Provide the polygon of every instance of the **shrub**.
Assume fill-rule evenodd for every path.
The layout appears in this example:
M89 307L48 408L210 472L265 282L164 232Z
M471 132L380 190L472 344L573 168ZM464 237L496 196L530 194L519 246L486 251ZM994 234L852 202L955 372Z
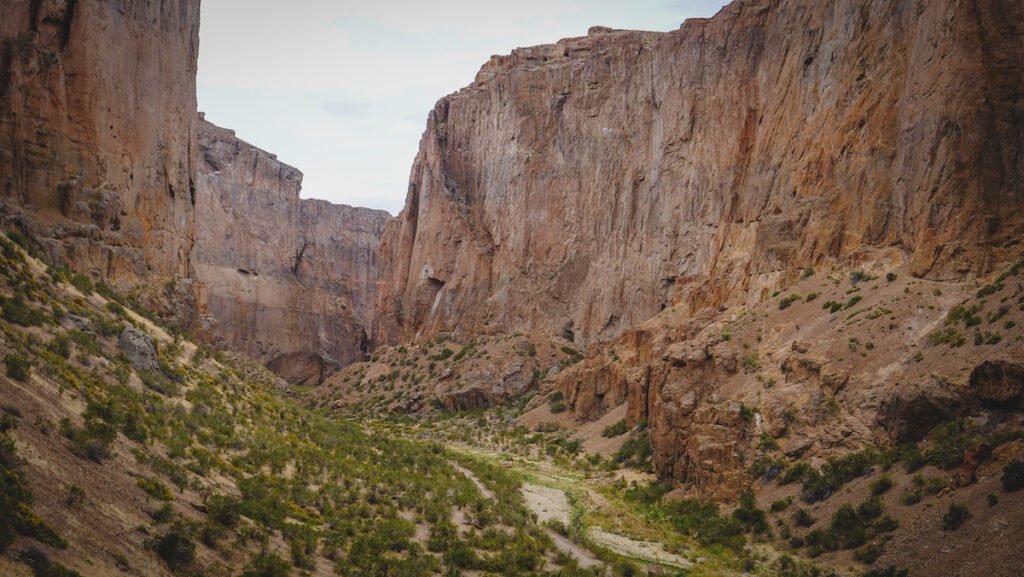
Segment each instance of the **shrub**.
M563 401L558 401L550 404L550 409L552 413L557 414L567 411L567 404Z
M970 516L970 512L966 506L960 503L952 503L943 517L943 529L946 531L954 531L960 528L967 520Z
M150 496L161 501L173 501L173 495L167 486L157 479L153 478L138 478L137 485Z
M795 524L800 527L810 527L814 525L816 521L809 511L803 508L799 508L794 512L793 519Z
M30 306L25 302L24 297L21 293L17 293L13 298L3 298L2 303L2 308L3 318L9 322L23 327L40 326L46 323L46 315L39 310Z
M871 565L880 557L883 551L884 545L880 543L872 543L862 547L854 552L854 558L858 561L866 565Z
M800 294L793 293L788 296L784 298L779 301L778 306L779 310L783 310L789 308L793 304L799 301L803 298Z
M83 274L77 273L72 275L69 280L70 284L86 296L90 295L94 292L95 286L91 279Z
M7 377L22 382L27 382L31 373L31 363L27 358L15 353L10 353L5 356L6 373Z
M773 513L778 513L788 508L793 502L793 498L790 497L785 499L780 499L772 502L769 509Z
M213 495L207 501L209 516L212 520L222 526L229 528L233 528L237 526L241 519L240 508L240 504L238 499L223 495Z
M85 501L85 493L81 486L75 485L71 485L68 489L65 499L65 505L70 508L79 508Z
M894 273L890 272L886 274L886 278L887 282L893 282L897 279L897 275Z
M887 475L881 477L870 484L869 487L872 495L876 496L881 495L889 491L893 486L893 480Z
M650 460L653 454L653 450L649 435L646 433L632 435L623 445L615 455L615 461L630 466L641 468L648 468Z
M290 573L291 567L288 562L274 554L261 554L250 563L242 574L242 577L287 577Z
M66 418L61 420L61 433L71 441L73 452L79 456L100 463L109 456L109 450L117 433L110 425L93 419L87 420L85 428L78 428L71 425L70 420Z
M868 449L848 454L841 457L830 459L822 468L820 472L811 469L812 473L808 473L804 475L801 497L805 502L812 503L828 499L839 487L852 480L867 474L879 459L879 455L874 451Z
M176 524L154 540L153 548L172 570L177 571L191 564L195 557L196 546L190 530L182 524Z
M58 563L52 562L45 553L35 548L31 548L23 554L26 562L32 569L34 577L81 577L81 574L73 570L69 569Z
M765 512L757 507L753 491L750 489L746 489L741 494L738 508L733 511L732 519L745 528L748 532L761 534L769 531L769 527L765 519Z
M604 428L601 435L606 438L611 438L619 436L626 433L629 430L625 419L622 419L617 422Z
M1024 488L1024 461L1015 458L1004 466L1001 480L1003 488L1009 492L1015 491Z

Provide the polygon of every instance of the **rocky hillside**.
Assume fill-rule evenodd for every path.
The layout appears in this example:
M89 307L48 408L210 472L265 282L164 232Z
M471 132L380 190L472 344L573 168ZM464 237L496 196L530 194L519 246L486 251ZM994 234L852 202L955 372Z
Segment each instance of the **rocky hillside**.
M0 234L0 465L0 573L6 577L168 575L279 577L306 575L354 577L396 575L427 577L468 571L524 575L550 567L564 577L594 577L557 553L549 536L528 513L518 491L518 481L492 465L454 454L436 444L400 440L300 406L271 373L241 356L217 354L172 336L108 287L95 292L84 276L44 266ZM479 478L502 491L499 498Z
M427 338L444 331L467 337L526 329L572 338L583 345L611 339L675 303L690 310L758 302L797 278L803 267L881 262L906 263L908 274L942 281L991 272L1018 253L1024 228L1024 121L1020 89L1024 82L1023 6L1011 0L945 1L860 0L849 2L794 0L735 0L712 19L687 21L679 30L662 34L593 28L588 35L492 58L469 87L442 99L431 113L413 169L407 204L398 220L389 224L381 245L375 340L386 344Z
M326 373L366 356L376 277L376 247L387 213L299 199L301 174L224 130L197 119L195 82L199 23L199 0L151 3L17 1L5 3L0 24L0 214L5 228L22 234L50 261L103 281L214 344L244 352L269 365L292 382L320 382Z
M276 157L237 138L234 133L202 120L197 123L199 147L196 204L196 234L191 264L201 321L197 329L217 345L249 354L291 382L316 384L340 367L366 358L376 276L376 249L385 221L391 217L386 212L300 199L301 172L280 162Z
M199 0L156 2L59 1L15 0L4 2L0 24L0 193L4 223L29 235L50 260L91 274L125 290L144 289L164 314L191 314L188 289L173 282L188 276L194 232L196 67L198 51ZM166 286L171 294L161 294Z

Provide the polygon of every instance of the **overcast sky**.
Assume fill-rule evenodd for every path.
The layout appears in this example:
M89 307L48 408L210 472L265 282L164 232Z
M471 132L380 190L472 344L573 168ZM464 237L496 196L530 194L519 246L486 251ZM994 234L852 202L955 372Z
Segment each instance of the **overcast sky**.
M506 54L517 47L556 42L561 38L585 35L590 26L669 31L677 28L685 18L712 16L727 0L505 0L497 3L478 0L290 0L205 0L202 5L200 63L198 79L199 107L213 123L236 130L240 137L275 154L304 173L303 197L384 209L396 215L404 203L408 176L429 111L438 99L471 83L478 69L494 54Z

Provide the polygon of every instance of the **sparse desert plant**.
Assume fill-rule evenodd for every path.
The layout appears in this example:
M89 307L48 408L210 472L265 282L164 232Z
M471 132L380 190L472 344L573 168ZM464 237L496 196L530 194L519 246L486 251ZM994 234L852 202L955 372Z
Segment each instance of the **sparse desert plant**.
M177 523L153 540L152 546L160 558L173 570L177 571L186 567L194 561L196 553L196 546L190 529L185 524Z
M799 508L794 512L793 519L795 524L800 527L810 527L814 525L816 521L809 511L804 508Z
M26 382L30 377L32 365L26 357L15 353L8 353L5 357L4 361L6 366L6 376L17 381Z
M1005 465L1002 472L1001 481L1003 488L1009 492L1016 491L1024 487L1024 462L1018 459L1014 459Z
M888 475L884 475L868 485L872 495L878 496L888 492L893 486L893 481Z
M784 298L779 301L778 306L779 310L783 310L789 308L793 304L803 299L802 295L795 293L793 293L788 296Z
M606 438L611 438L619 436L626 433L629 430L625 419L622 419L606 427L602 431L602 436Z
M970 513L967 507L961 503L952 503L943 517L943 529L946 531L954 531L960 528L970 517Z

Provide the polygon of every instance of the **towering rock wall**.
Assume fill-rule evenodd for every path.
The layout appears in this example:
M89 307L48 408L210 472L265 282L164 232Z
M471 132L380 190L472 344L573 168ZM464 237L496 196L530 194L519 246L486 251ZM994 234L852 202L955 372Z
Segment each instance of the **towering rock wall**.
M591 342L610 339L675 302L695 308L761 299L807 266L825 262L908 261L914 274L941 280L986 272L1013 255L1024 232L1024 34L1024 7L1014 0L736 0L712 19L687 21L678 31L662 34L593 29L589 35L492 58L469 87L440 101L432 112L414 166L405 210L386 230L381 246L375 340L394 343L445 331L474 334L530 328Z
M221 345L245 352L266 363L289 381L319 383L330 369L363 359L368 349L367 331L373 306L373 292L376 279L376 249L385 221L391 217L386 212L299 199L302 173L236 137L234 133L202 120L198 122L199 166L196 206L197 213L196 240L192 258L198 305L202 315L202 329Z
M123 289L175 286L165 280L188 276L188 260L193 240L195 79L198 48L199 0L134 1L94 0L5 0L0 8L0 195L5 221L26 231L50 259L101 277ZM190 310L179 293L178 312Z

